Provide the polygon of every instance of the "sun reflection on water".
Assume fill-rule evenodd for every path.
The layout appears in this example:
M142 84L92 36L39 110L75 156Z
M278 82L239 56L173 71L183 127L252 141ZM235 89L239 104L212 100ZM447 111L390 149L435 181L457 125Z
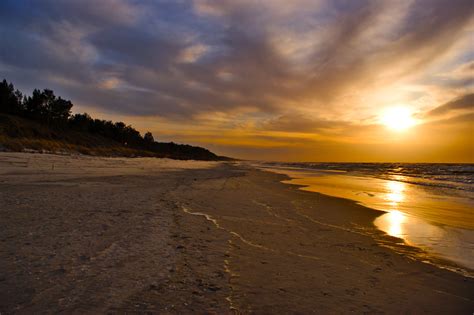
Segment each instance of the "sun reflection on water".
M389 213L386 214L384 219L386 220L387 228L387 234L388 234L395 237L402 238L405 233L404 234L403 224L405 220L405 215L401 212L397 210L394 210Z
M396 181L388 181L386 184L387 193L386 194L386 199L392 206L396 206L405 199L404 190L405 192L405 183Z
M385 232L392 236L402 238L405 233L404 228L404 223L406 220L406 215L397 209L400 203L405 200L405 189L406 191L405 183L397 181L387 181L385 186L386 190L385 199L389 204L391 208L389 213L385 214L382 219L384 227Z
M380 230L391 236L401 239L407 244L423 249L425 254L448 259L474 270L474 237L472 228L460 228L465 224L451 214L459 211L461 219L472 212L471 208L466 208L454 198L437 190L432 190L411 182L412 178L396 174L387 174L382 178L374 178L341 174L317 173L298 171L293 170L281 172L293 178L289 183L304 186L300 189L348 199L352 199L366 206L386 212L374 219L373 224ZM384 246L388 243L384 241Z

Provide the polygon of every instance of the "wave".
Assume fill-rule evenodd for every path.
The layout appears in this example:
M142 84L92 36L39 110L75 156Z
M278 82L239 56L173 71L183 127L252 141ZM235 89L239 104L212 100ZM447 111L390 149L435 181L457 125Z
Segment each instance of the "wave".
M290 162L286 163L276 162L264 162L264 165L271 166L299 168L338 173L338 172L347 173L358 176L371 176L384 179L403 182L418 185L459 190L474 192L474 164L457 164L445 163L441 164L435 163L340 163L306 162Z

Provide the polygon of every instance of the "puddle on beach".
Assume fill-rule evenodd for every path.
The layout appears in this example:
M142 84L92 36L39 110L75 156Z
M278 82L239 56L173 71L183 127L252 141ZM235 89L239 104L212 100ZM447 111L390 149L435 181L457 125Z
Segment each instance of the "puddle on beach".
M357 176L300 170L271 169L271 171L288 175L291 179L283 182L288 184L303 185L302 190L322 193L328 195L354 200L363 205L386 212L375 219L374 224L377 228L392 236L403 239L406 244L420 248L434 256L449 260L474 271L474 217L472 199L462 197L453 193L394 180L389 180L364 176Z

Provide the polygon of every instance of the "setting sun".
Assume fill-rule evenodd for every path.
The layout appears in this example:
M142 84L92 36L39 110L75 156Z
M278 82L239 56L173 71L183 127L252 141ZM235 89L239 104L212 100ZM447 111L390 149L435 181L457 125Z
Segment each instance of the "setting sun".
M403 131L415 125L417 121L413 117L412 111L408 107L400 106L398 107L393 107L388 109L382 114L381 119L381 123L387 127L392 130L399 131Z
M314 313L438 313L474 315L474 17L474 0L66 0L0 0L0 314L71 313L261 314Z

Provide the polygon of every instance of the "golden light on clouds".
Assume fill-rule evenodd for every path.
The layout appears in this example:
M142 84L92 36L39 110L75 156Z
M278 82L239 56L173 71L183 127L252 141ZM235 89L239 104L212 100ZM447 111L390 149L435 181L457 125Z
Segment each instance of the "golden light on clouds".
M151 131L157 140L204 146L217 154L246 159L266 159L288 161L445 162L474 162L474 93L472 41L474 28L472 0L432 0L428 11L425 1L354 1L306 0L284 1L223 0L161 1L101 0L100 5L83 5L93 0L33 4L26 11L21 1L2 1L6 35L0 54L2 75L25 92L35 87L53 89L74 102L77 112L87 112L97 118L124 121L143 133Z

